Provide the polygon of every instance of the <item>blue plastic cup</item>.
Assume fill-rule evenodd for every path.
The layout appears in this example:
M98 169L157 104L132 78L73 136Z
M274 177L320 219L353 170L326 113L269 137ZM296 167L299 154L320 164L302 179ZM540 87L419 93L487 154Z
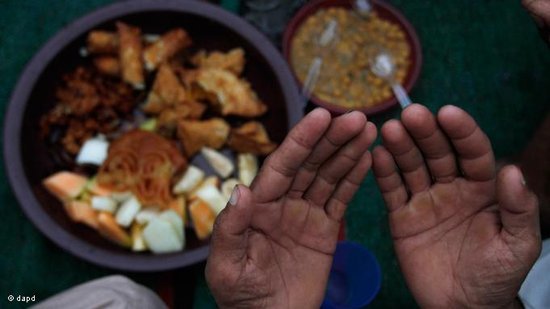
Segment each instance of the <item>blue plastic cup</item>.
M342 308L350 309L361 308L369 304L375 297L379 291L381 284L381 270L378 262L375 256L366 248L356 243L347 241L343 241L338 243L334 257L324 301L321 308L328 309L338 309Z

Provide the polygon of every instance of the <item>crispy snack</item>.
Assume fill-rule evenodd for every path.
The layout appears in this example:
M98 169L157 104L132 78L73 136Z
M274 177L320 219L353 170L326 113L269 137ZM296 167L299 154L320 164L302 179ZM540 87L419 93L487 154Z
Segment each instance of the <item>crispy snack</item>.
M79 67L74 71L64 76L64 85L56 89L56 97L59 103L40 119L41 133L44 137L49 134L52 126L66 128L60 141L66 151L71 154L77 154L84 141L97 133L109 133L116 130L121 119L133 109L136 100L131 87L124 83L108 78L103 78L88 68Z
M108 158L101 167L97 178L98 184L117 192L131 191L144 205L168 208L173 198L171 192L172 178L186 168L187 161L172 142L154 133L140 130L133 130L123 135L112 143L109 149Z
M252 153L258 155L267 155L273 151L278 145L272 142L271 142L267 133L263 125L256 121L250 121L237 128L233 128L227 143L230 148L240 153Z
M259 116L266 112L267 108L258 98L256 94L251 88L249 83L243 79L240 79L230 72L226 70L210 68L211 69L200 69L194 72L190 78L205 91L215 95L215 100L209 99L212 103L217 104L223 116L232 115L247 117L254 117Z
M171 136L174 131L176 130L178 121L185 119L199 119L204 111L206 107L198 102L193 101L189 101L188 103L176 106L162 111L158 116L158 126L160 130L168 136Z
M224 69L230 71L234 73L238 76L242 73L245 63L245 51L241 48L234 48L226 53L215 51L211 52L207 54L204 50L199 51L191 60L193 64L201 68L215 68Z
M151 91L148 96L146 104L143 109L146 113L157 114L169 107L184 103L186 100L186 91L169 64L165 63L160 66Z
M121 22L117 22L116 25L120 41L119 48L119 53L122 75L122 79L132 85L136 89L144 89L144 78L143 65L141 57L142 52L141 31L139 28L133 27Z
M206 146L217 149L221 148L225 143L228 137L230 130L230 128L226 121L220 118L213 118L205 121L191 120L182 120L178 122L178 136L183 145L186 154L189 158L199 151L202 147Z
M119 59L113 56L99 56L93 59L93 61L94 65L98 71L99 72L103 74L111 76L116 77L120 76L120 71L121 71Z
M113 32L103 31L99 30L89 32L87 39L87 49L89 53L96 54L114 54L118 53L119 47L119 39L117 34Z
M192 42L186 31L180 28L176 28L167 32L158 40L146 48L143 54L143 58L145 63L145 68L150 71L156 69L159 64L168 60L173 56L185 48L189 46Z

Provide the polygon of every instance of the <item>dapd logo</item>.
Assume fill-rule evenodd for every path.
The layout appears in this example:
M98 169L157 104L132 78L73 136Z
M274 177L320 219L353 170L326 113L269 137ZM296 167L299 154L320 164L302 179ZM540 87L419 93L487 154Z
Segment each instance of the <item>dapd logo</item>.
M8 295L8 300L9 302L13 302L14 301L27 303L36 301L36 296L34 295L30 296L18 295L16 296L12 295Z

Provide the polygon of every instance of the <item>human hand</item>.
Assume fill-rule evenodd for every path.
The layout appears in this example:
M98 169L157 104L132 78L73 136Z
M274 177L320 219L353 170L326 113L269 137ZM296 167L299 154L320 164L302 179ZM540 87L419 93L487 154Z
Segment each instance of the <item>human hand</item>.
M415 103L403 111L401 121L393 120L385 124L381 130L384 146L377 147L373 152L373 169L389 212L389 222L395 249L401 268L410 289L419 305L424 308L452 308L459 307L500 308L514 305L518 290L540 251L540 238L537 199L526 187L521 172L517 167L507 166L496 177L494 157L489 139L467 113L454 106L442 107L436 118L424 107Z
M522 4L532 17L537 25L537 26L542 37L547 43L550 43L550 0L522 0Z
M316 109L306 116L289 134L277 150L266 159L258 175L249 189L244 186L236 187L227 206L217 218L211 243L211 250L206 269L206 278L219 307L256 308L278 307L293 308L318 308L322 302L336 246L340 222L344 215L345 209L371 165L371 156L368 150L376 135L376 128L362 113L352 112L333 119L326 110Z

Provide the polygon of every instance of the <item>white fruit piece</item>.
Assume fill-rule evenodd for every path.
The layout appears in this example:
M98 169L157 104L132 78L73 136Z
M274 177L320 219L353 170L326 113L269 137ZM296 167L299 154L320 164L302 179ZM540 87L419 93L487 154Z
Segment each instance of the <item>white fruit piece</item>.
M223 195L226 201L227 202L230 198L233 191L236 185L241 184L241 183L238 179L232 178L230 178L228 179L222 183L221 188L222 195Z
M143 232L143 237L147 246L152 252L157 253L163 253L174 252L179 251L183 249L183 243L178 235L176 230L172 224L166 220L157 218L149 222L145 228Z
M209 205L209 207L215 212L216 216L225 208L227 201L217 187L213 186L206 186L198 190L196 194L198 198L202 200Z
M223 178L227 178L233 173L234 169L234 165L231 160L221 153L211 148L207 147L203 147L201 150L201 153L212 167L215 171L217 173Z
M105 196L93 196L91 199L91 207L96 210L101 211L112 213L116 212L117 206L117 202L112 199L112 198Z
M254 154L248 153L242 153L238 155L237 161L239 176L239 180L245 185L249 187L258 172L258 162L257 158Z
M127 200L121 205L116 214L116 221L120 226L125 227L129 227L130 225L141 208L141 204L136 197L132 196L131 198Z
M151 208L146 208L148 209L143 209L137 213L135 217L135 221L140 224L145 224L149 222L158 217L160 213L157 209Z
M213 186L217 188L220 186L220 180L218 176L213 175L206 177L201 183L185 196L190 200L193 200L197 198L197 192L201 189L207 186Z
M176 194L186 193L190 192L202 182L206 174L199 168L193 165L189 165L186 171L180 180L176 184L173 188L173 193Z
M130 232L132 240L132 250L137 252L142 251L144 251L148 249L144 239L143 236L143 231L145 227L146 226L139 224L135 223L130 227Z
M159 218L167 221L171 223L175 229L184 245L182 246L186 246L185 245L184 226L182 218L174 211L172 210L164 210L159 216Z
M101 137L97 137L86 140L80 150L76 158L76 164L91 164L101 166L105 160L106 160L109 146L109 142Z
M131 192L114 192L112 193L111 194L111 198L117 202L120 203L122 203L129 199L133 196Z

